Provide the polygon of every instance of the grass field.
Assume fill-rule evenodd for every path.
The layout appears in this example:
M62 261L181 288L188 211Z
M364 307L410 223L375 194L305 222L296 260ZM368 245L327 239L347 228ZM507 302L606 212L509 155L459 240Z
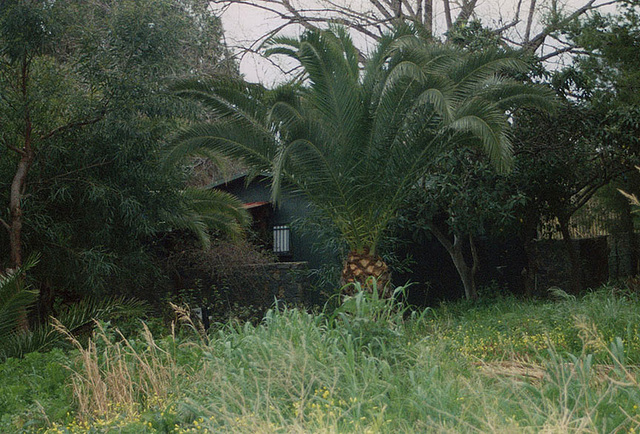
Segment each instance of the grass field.
M273 309L259 325L243 324L223 325L205 336L187 325L178 332L156 337L142 325L139 335L125 340L114 328L102 323L91 342L77 343L75 350L32 355L0 365L0 432L86 433L113 432L131 433L282 432L359 433L394 432L636 432L640 426L640 395L638 366L640 362L640 301L636 295L625 295L606 287L577 299L566 297L557 301L524 301L506 297L478 303L454 303L417 313L361 294L330 314L312 314L298 310Z

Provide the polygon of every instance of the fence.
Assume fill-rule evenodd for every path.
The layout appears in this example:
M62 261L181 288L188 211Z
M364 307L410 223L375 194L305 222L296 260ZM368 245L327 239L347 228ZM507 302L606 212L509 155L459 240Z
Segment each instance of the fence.
M569 231L573 239L585 239L611 235L622 231L625 224L625 220L629 218L622 213L614 210L606 209L595 200L592 200L570 218ZM538 230L538 238L554 240L562 239L559 223L557 219L553 219L542 223Z

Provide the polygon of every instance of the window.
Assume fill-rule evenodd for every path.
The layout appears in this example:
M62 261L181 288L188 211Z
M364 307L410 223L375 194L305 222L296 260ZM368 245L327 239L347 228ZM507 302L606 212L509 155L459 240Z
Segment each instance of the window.
M290 254L290 229L289 225L279 225L273 227L273 250L275 254L282 255L286 255Z

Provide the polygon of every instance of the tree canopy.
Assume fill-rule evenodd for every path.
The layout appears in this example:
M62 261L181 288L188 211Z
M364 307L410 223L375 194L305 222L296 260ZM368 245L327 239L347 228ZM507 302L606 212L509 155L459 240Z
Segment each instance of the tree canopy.
M148 250L155 234L179 228L193 229L206 243L209 228L235 232L248 221L237 200L214 192L195 192L184 188L188 173L182 165L164 169L160 162L165 139L187 119L198 117L194 107L167 94L166 87L170 79L197 74L235 76L238 70L227 56L219 21L202 1L191 0L115 1L70 2L6 1L0 7L0 185L7 186L0 191L2 232L0 238L3 267L19 268L26 252L41 252L41 262L29 272L37 278L42 298L50 291L91 291L99 293L115 286L121 292L139 285L156 286L159 277Z

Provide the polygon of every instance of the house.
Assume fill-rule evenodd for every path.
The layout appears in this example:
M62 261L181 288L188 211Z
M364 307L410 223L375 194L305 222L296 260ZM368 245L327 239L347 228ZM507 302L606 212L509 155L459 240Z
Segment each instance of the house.
M306 262L309 269L317 269L327 264L338 260L327 253L318 251L319 240L311 234L301 231L298 223L311 213L310 204L303 196L284 191L278 203L273 203L271 199L271 177L264 175L259 175L249 181L247 172L242 172L229 178L213 182L209 187L229 192L240 199L253 218L253 224L252 229L259 243L274 253L280 262Z

